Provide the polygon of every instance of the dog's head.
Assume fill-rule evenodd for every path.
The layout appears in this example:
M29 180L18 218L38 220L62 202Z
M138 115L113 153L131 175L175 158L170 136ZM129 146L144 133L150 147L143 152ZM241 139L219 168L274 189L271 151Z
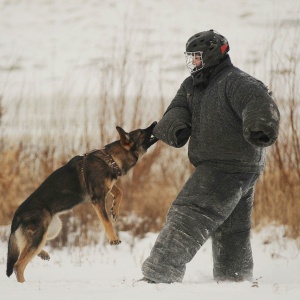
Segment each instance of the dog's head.
M123 130L122 128L117 126L116 128L119 134L120 138L121 145L127 150L132 152L137 158L141 157L145 152L146 154L147 149L157 142L158 139L153 136L152 135L153 130L157 123L158 122L153 122L148 128L144 129L139 129L132 131L128 133Z

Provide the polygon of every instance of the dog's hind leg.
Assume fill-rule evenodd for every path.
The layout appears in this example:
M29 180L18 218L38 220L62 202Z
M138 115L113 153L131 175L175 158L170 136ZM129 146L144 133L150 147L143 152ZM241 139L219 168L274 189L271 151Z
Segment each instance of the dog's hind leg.
M20 232L17 234L22 235L21 240L22 238L22 249L19 257L15 265L14 266L14 271L18 282L23 282L25 281L24 274L25 269L27 265L32 259L35 256L39 253L40 253L46 241L46 233L39 229L38 229L34 231L30 229L25 228L24 231L26 233Z
M119 215L119 210L120 204L122 200L123 196L123 194L122 190L115 185L114 185L111 190L110 193L113 197L113 201L111 209L111 214L114 220L118 220L117 219Z
M47 231L47 235L46 239L49 240L51 240L55 238L59 233L62 227L62 223L58 215L54 215L49 226ZM45 250L41 250L39 254L38 255L41 259L46 260L50 260L50 256Z

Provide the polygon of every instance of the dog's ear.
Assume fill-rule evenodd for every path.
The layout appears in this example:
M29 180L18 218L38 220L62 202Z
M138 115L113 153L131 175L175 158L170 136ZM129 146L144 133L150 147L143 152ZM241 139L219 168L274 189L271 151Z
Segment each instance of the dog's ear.
M129 134L124 131L121 127L117 126L116 128L119 134L121 142L121 144L125 146L130 144L130 138Z

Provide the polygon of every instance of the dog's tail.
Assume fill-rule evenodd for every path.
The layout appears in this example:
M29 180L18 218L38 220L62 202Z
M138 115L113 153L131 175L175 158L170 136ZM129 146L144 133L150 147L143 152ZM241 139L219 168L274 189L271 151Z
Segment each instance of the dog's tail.
M13 273L13 269L14 265L18 259L20 253L19 250L16 239L15 232L11 233L11 234L9 238L8 246L7 263L7 267L6 274L9 278L12 273Z

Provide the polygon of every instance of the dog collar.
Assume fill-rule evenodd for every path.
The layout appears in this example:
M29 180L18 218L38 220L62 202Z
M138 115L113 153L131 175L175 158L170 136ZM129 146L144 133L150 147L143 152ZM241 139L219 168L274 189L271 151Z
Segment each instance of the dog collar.
M118 176L122 176L122 172L121 170L110 154L107 149L103 149L99 150L96 149L84 154L83 157L81 169L81 173L83 174L83 179L86 186L86 183L84 171L85 160L88 155L94 152L97 152L97 156L101 159L106 162L109 167L113 170L114 174L118 177Z
M121 170L113 158L107 150L108 149L101 149L98 154L100 154L100 157L111 167L114 172L116 176L122 176L122 174Z

